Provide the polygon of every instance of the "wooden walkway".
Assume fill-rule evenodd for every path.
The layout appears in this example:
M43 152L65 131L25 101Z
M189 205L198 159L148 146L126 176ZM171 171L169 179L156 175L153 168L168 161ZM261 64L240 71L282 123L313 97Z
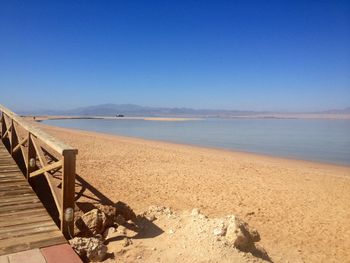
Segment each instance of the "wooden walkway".
M62 244L67 243L65 238L48 213L29 184L13 159L3 144L0 139L0 255L10 254L16 252Z

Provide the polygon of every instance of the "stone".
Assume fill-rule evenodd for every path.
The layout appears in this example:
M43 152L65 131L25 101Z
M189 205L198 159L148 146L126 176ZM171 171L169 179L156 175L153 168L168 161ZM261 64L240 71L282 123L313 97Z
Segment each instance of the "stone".
M256 229L248 227L248 229L247 229L249 233L250 237L253 242L259 242L261 240L260 235Z
M124 225L126 222L125 218L121 215L120 214L116 216L115 221L118 225Z
M116 230L117 233L121 235L126 235L127 233L127 228L123 226L118 226L118 228Z
M232 245L238 249L244 252L249 252L255 256L263 259L269 261L271 261L265 249L261 246L255 242L260 241L260 236L257 230L249 226L247 223L235 216L232 215L227 217L227 219L225 223L227 227L225 238L227 244Z
M132 240L129 238L125 237L123 240L122 246L123 245L125 247L129 246L129 245L133 244Z
M198 218L199 217L201 219L208 219L208 217L207 216L203 214L199 214Z
M197 216L201 214L200 210L198 208L194 208L191 212L191 216Z
M248 248L252 243L251 239L245 234L245 231L242 231L242 225L241 220L240 220L234 216L229 216L228 219L227 228L225 236L226 239L230 244L243 251L246 251Z
M106 215L106 219L105 226L106 228L111 227L115 226L114 225L116 214L116 208L114 206L108 205L103 205L99 204L98 206L97 204L97 208Z
M260 241L260 236L257 230L249 226L247 223L240 219L236 217L236 222L239 226L241 230L248 239L252 242L256 242Z
M114 227L110 227L106 229L103 234L104 239L106 239L110 238L113 233L115 233L116 229Z
M123 217L126 221L130 220L134 221L136 219L136 215L134 211L126 204L120 201L114 205L116 211L115 215L117 216L119 215L123 216Z
M227 225L227 230L225 236L226 241L231 245L235 246L235 247L244 252L250 252L254 255L261 258L265 259L269 258L265 249L261 246L255 243L256 242L260 241L260 236L257 230L251 227L245 222L237 217L233 216L228 216Z
M106 213L104 213L98 209L94 209L90 211L81 216L81 219L86 226L90 231L92 235L100 234L104 234L103 233L106 227L107 218L105 214Z
M173 214L173 211L168 207L161 206L157 206L153 205L154 206L150 206L146 212L142 215L146 217L146 218L150 218L153 217L158 218L162 216L169 216Z
M149 215L147 218L148 220L152 222L156 220L157 219L155 215Z
M225 236L227 229L224 223L222 221L221 224L215 228L214 228L213 232L214 236L221 237L221 236Z
M74 222L74 235L77 236L84 237L88 237L92 236L92 232L90 230L86 225L82 219L80 215L79 217L75 217Z
M91 238L75 237L76 238L70 240L69 243L79 256L90 261L95 262L103 261L104 260L107 253L107 247L103 244L102 240L92 237Z
M115 216L116 212L116 208L113 206L107 205L97 204L96 207L98 209L106 214L106 216L112 217L113 218Z

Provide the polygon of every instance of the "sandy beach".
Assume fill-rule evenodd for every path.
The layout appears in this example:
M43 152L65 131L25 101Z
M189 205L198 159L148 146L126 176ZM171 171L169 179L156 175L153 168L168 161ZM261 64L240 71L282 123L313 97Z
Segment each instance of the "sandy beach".
M224 216L228 214L236 214L258 229L261 235L261 243L275 262L350 262L350 167L270 157L246 153L168 143L52 127L42 124L38 124L46 131L79 149L77 164L77 173L106 196L115 202L122 201L128 204L137 212L151 205L171 206L175 211L190 210L196 207L211 216Z

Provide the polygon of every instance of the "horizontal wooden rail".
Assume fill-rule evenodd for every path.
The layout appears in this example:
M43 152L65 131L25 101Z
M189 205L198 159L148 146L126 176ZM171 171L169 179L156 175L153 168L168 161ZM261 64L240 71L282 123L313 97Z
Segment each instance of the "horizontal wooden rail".
M63 152L71 151L76 153L77 154L78 153L77 149L73 148L70 146L60 141L52 136L41 130L30 122L24 119L0 104L0 111L5 114L11 119L21 126L22 128L26 130L34 136L42 140L49 146L58 153L62 155L65 153Z
M62 142L38 128L36 124L24 119L0 104L0 137L4 144L8 149L12 156L25 171L27 180L42 174L46 179L57 208L60 218L60 228L64 235L68 238L73 235L74 228L73 221L67 222L64 219L64 215L67 208L74 208L76 156L78 150Z

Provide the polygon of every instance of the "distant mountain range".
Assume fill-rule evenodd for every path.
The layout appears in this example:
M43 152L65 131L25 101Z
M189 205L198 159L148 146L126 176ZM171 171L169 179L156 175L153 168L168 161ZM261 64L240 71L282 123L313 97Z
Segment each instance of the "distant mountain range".
M284 112L255 111L227 110L203 109L181 108L152 107L129 104L102 104L99 105L84 107L68 110L56 111L48 110L44 110L32 112L21 112L21 114L30 115L57 115L80 116L113 116L121 114L127 116L172 116L195 117L224 117L247 116L259 115L278 114L284 114ZM350 107L339 110L331 110L319 112L303 112L310 114L350 114Z
M350 107L348 107L344 109L337 109L329 110L321 112L321 113L332 114L350 114Z

